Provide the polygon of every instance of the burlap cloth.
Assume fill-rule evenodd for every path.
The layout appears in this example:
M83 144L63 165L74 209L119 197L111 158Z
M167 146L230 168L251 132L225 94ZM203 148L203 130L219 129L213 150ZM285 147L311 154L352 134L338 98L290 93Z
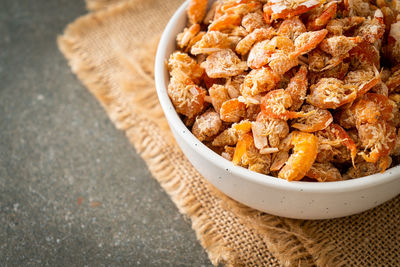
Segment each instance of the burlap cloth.
M69 61L71 68L103 106L116 127L124 131L138 153L142 155L154 177L171 197L181 213L189 217L198 239L207 252L213 264L223 263L229 266L395 266L400 266L399 248L400 242L400 197L359 215L339 219L316 221L292 220L269 215L246 207L222 195L198 174L175 144L170 134L157 99L153 79L153 61L158 37L170 17L182 1L176 0L87 0L87 7L94 12L78 19L67 27L64 34L58 38L59 47Z

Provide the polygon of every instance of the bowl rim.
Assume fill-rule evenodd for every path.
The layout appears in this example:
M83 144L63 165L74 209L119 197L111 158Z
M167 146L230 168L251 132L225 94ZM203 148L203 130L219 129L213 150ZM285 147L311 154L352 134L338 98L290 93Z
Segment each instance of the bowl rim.
M384 172L350 180L331 182L325 182L321 183L315 182L290 181L271 176L254 172L239 166L235 166L232 162L227 160L210 149L196 138L184 124L176 112L174 107L167 93L167 89L166 85L168 81L165 79L166 61L169 56L166 51L171 41L171 35L175 30L177 22L186 14L186 10L189 1L185 1L177 10L171 18L164 30L158 45L155 63L155 81L157 94L164 113L169 123L170 128L172 124L176 133L181 138L186 140L191 149L197 152L201 156L220 168L224 169L232 174L260 185L288 191L299 191L319 193L336 193L361 190L381 184L388 183L395 179L398 179L400 175L400 165L394 167L389 169ZM175 35L172 39L175 44Z

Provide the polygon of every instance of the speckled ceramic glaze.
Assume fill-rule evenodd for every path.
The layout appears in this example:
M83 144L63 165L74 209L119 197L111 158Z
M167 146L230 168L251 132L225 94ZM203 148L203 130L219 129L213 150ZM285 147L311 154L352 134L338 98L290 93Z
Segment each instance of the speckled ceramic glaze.
M347 181L323 183L299 182L291 182L273 177L252 172L244 168L235 166L229 161L215 153L195 138L183 123L177 114L169 98L166 90L169 80L169 76L165 63L171 53L176 49L175 40L178 33L182 31L186 23L186 8L188 3L186 1L176 12L169 22L160 41L157 53L155 67L155 75L158 97L172 131L181 149L192 164L207 180L220 190L232 198L251 207L274 215L302 219L325 219L346 216L358 213L374 207L394 197L400 193L400 166L388 170L384 173Z

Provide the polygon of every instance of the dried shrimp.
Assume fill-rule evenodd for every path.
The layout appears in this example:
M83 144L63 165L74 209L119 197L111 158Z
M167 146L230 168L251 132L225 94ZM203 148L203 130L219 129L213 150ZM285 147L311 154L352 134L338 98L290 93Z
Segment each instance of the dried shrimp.
M205 0L191 0L188 9L188 22L184 30L176 37L178 50L171 55L168 61L168 68L171 77L168 89L168 94L177 112L196 137L214 151L239 166L290 181L311 180L319 182L331 182L352 179L384 171L400 162L400 12L398 1L374 0L369 1L357 0L217 0L207 9L209 3Z

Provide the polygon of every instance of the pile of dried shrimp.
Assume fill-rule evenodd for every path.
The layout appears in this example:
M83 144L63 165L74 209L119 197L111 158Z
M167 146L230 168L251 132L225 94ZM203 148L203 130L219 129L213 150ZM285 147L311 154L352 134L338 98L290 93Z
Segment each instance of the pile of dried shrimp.
M189 5L187 27L177 37L178 50L171 55L167 63L171 78L167 91L177 111L196 137L214 151L235 164L263 174L267 174L291 181L336 181L360 177L383 171L399 163L400 147L399 133L400 119L400 0L387 1L383 0L345 0L341 1L311 0L220 0L213 3L208 11L208 0L192 0Z

